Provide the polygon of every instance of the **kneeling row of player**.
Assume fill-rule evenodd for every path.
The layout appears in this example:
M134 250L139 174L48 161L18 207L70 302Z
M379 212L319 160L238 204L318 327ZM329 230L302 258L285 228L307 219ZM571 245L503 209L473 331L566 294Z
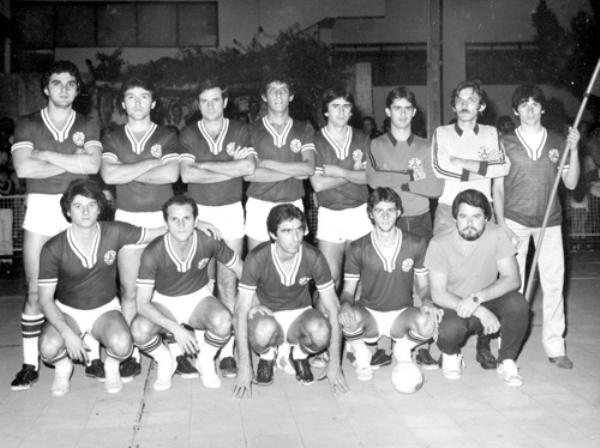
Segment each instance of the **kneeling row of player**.
M500 333L503 339L498 358L498 371L506 383L517 387L522 381L514 361L525 336L529 312L523 296L517 293L520 281L512 244L502 230L489 222L491 208L484 195L472 189L458 195L452 208L457 227L434 238L428 248L425 239L401 231L395 224L402 211L400 199L391 188L376 188L369 197L368 213L374 225L372 232L352 244L346 254L344 286L339 301L327 263L318 249L303 241L307 222L302 211L289 203L273 207L265 223L272 241L263 243L248 254L245 265L225 243L196 230L197 208L195 201L185 196L174 196L162 206L167 229L149 230L118 222L98 222L105 201L100 189L92 181L72 181L61 201L62 212L73 225L47 242L42 251L39 276L40 300L47 321L39 343L43 360L56 366L52 392L57 397L69 392L74 360L88 361L84 336L89 333L106 347L104 370L106 391L117 394L123 387L118 364L131 355L134 344L158 362L154 390L168 390L178 361L187 355L196 356L195 366L181 374L201 377L205 387L216 388L222 383L215 367L215 357L235 332L239 366L233 392L236 397L251 396L251 384L271 384L276 366L308 385L314 381L308 357L328 350L330 360L325 371L333 392L345 392L348 388L339 363L342 332L354 357L357 377L363 381L372 378L371 353L365 343L387 334L395 341L394 356L398 362L392 378L396 389L409 393L419 389L424 381L420 370L412 362L412 349L436 336L442 355L442 367L446 378L460 378L464 364L460 351L470 333ZM118 251L126 245L150 242L143 253L137 283L137 314L129 327L120 311L116 287L116 260ZM240 281L235 316L212 294L207 268L212 257L233 271ZM252 371L250 350L259 355L256 373ZM318 292L312 298L308 286L313 281ZM172 337L169 348L163 341L165 331ZM413 305L413 282L420 306ZM356 293L359 279L361 283L360 299Z

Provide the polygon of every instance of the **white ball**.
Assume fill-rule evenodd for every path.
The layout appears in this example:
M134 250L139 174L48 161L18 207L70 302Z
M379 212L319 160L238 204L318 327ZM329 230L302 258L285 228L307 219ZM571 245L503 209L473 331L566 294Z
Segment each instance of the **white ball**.
M407 361L398 362L393 369L392 374L392 384L397 391L406 394L411 394L416 392L424 385L424 377L419 367L415 363Z

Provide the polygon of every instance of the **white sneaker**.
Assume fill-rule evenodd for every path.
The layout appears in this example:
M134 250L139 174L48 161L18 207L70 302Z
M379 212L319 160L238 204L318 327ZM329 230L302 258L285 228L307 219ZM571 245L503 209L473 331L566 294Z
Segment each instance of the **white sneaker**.
M215 389L221 387L221 380L216 371L215 363L212 357L203 356L201 351L197 357L196 363L196 367L200 374L203 385L207 388L211 389Z
M105 377L105 381L104 386L107 393L112 394L117 394L122 390L123 386L119 372L120 362L113 358L107 356L104 363Z
M372 379L373 377L373 370L371 366L359 366L357 365L355 369L356 373L357 379L361 381L368 381Z
M464 361L461 353L457 353L459 354L449 355L442 352L442 371L444 376L448 379L460 379L464 368Z
M517 387L521 386L523 383L522 377L520 376L517 365L514 360L506 359L498 365L497 369L497 373L501 376L503 380L508 386Z
M70 388L70 380L73 370L73 363L67 356L59 361L55 365L55 374L53 383L51 387L51 392L53 396L57 397L61 397L65 395L69 392Z

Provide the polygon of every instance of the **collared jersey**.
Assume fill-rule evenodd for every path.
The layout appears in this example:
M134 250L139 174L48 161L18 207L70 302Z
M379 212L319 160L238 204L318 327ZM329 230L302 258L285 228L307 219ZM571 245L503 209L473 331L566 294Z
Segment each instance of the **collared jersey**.
M538 148L530 148L517 130L516 132L501 137L501 142L511 163L511 168L504 180L504 213L505 217L527 227L540 227L549 201L554 181L565 146L565 138L552 131L543 130L544 134L541 142ZM560 200L556 195L551 207L548 223L549 226L561 225L562 221ZM563 168L568 170L568 164Z
M492 126L477 124L473 130L463 130L456 123L439 127L435 130L432 143L432 161L435 174L446 181L443 192L439 199L442 204L451 205L457 194L467 189L475 189L485 194L491 202L491 179L506 176L511 165L506 159L504 151L500 145L496 128ZM450 160L452 156L465 159L479 161L480 168L478 173L472 173L459 167Z
M327 262L319 250L305 242L302 243L298 252L295 256L291 269L287 272L277 256L275 243L264 242L251 251L245 261L242 277L239 284L240 290L255 292L261 304L273 311L292 310L306 307L312 304L309 288L309 284L312 280L319 291L333 287L333 282Z
M228 162L234 160L234 152L238 147L251 148L248 124L234 120L224 119L222 128L215 140L211 137L206 129L202 120L187 126L181 131L179 138L181 160L189 160L196 163L205 162ZM193 182L188 184L188 193L198 204L212 206L226 205L242 201L242 193L243 179L239 177L220 182L210 183L197 183ZM246 152L246 156L256 153L252 150Z
M424 266L424 261L427 245L426 239L408 232L402 232L398 229L395 249L387 259L376 238L374 231L351 243L347 251L344 272L344 280L361 280L361 292L360 303L369 308L378 311L388 311L397 310L413 305L412 294L414 275L426 275L427 271Z
M369 143L369 139L362 131L346 126L347 133L344 143L340 146L329 134L325 126L314 135L314 143L316 151L316 173L323 172L323 164L335 165L348 170L353 170L358 164L363 170ZM368 186L348 182L342 186L317 192L317 196L319 205L333 210L341 210L349 208L354 208L366 203L368 196Z
M97 222L98 232L90 253L87 253L77 245L70 227L52 238L43 246L40 258L40 272L38 278L38 287L56 286L55 298L62 303L76 309L87 310L97 308L111 301L117 294L117 254L122 247L129 244L140 244L145 238L146 234L145 229L121 222Z
M302 162L302 152L315 150L314 141L314 130L308 122L294 120L290 117L283 131L279 134L265 116L260 120L250 124L251 145L255 150L259 159L269 159L281 162ZM291 178L275 182L250 182L246 195L263 201L276 202L292 202L304 196L303 181L298 179Z
M192 235L192 240L187 255L181 260L174 249L174 243L169 233L153 241L143 250L137 283L138 287L148 287L153 288L162 295L174 297L190 294L199 290L209 282L207 267L211 258L215 258L227 267L232 267L238 259L237 255L221 240L214 240L196 229Z
M177 148L178 148L177 134L175 130L152 123L152 125L142 137L138 140L127 124L116 128L107 132L102 139L103 147L103 153L102 158L123 164L131 164L154 158L166 161L178 160ZM160 211L162 206L173 194L172 185L168 183L162 184L153 184L136 181L116 185L116 208L131 212L151 212Z
M51 151L67 155L75 154L84 149L97 148L102 149L99 136L99 128L96 121L72 111L62 130L56 128L49 118L48 109L44 109L23 117L17 122L14 137L14 143L11 148L11 152L26 149ZM41 194L62 194L73 179L87 178L89 176L65 172L55 176L44 178L27 178L27 192Z

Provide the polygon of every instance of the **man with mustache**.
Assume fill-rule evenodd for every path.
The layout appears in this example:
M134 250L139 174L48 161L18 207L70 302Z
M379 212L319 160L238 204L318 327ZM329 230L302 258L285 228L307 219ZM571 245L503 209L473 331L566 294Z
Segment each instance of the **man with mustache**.
M496 127L478 124L478 115L485 110L487 95L480 82L475 80L460 82L451 93L451 106L456 115L456 123L438 127L434 133L432 143L432 159L434 171L437 177L444 179L444 188L435 213L433 233L435 235L455 226L451 211L451 205L458 193L468 189L475 189L484 194L488 201L492 201L491 192L491 183L492 179L506 176L510 166L500 145ZM484 369L496 369L496 360L490 350L488 337L478 339L477 348L477 360Z

